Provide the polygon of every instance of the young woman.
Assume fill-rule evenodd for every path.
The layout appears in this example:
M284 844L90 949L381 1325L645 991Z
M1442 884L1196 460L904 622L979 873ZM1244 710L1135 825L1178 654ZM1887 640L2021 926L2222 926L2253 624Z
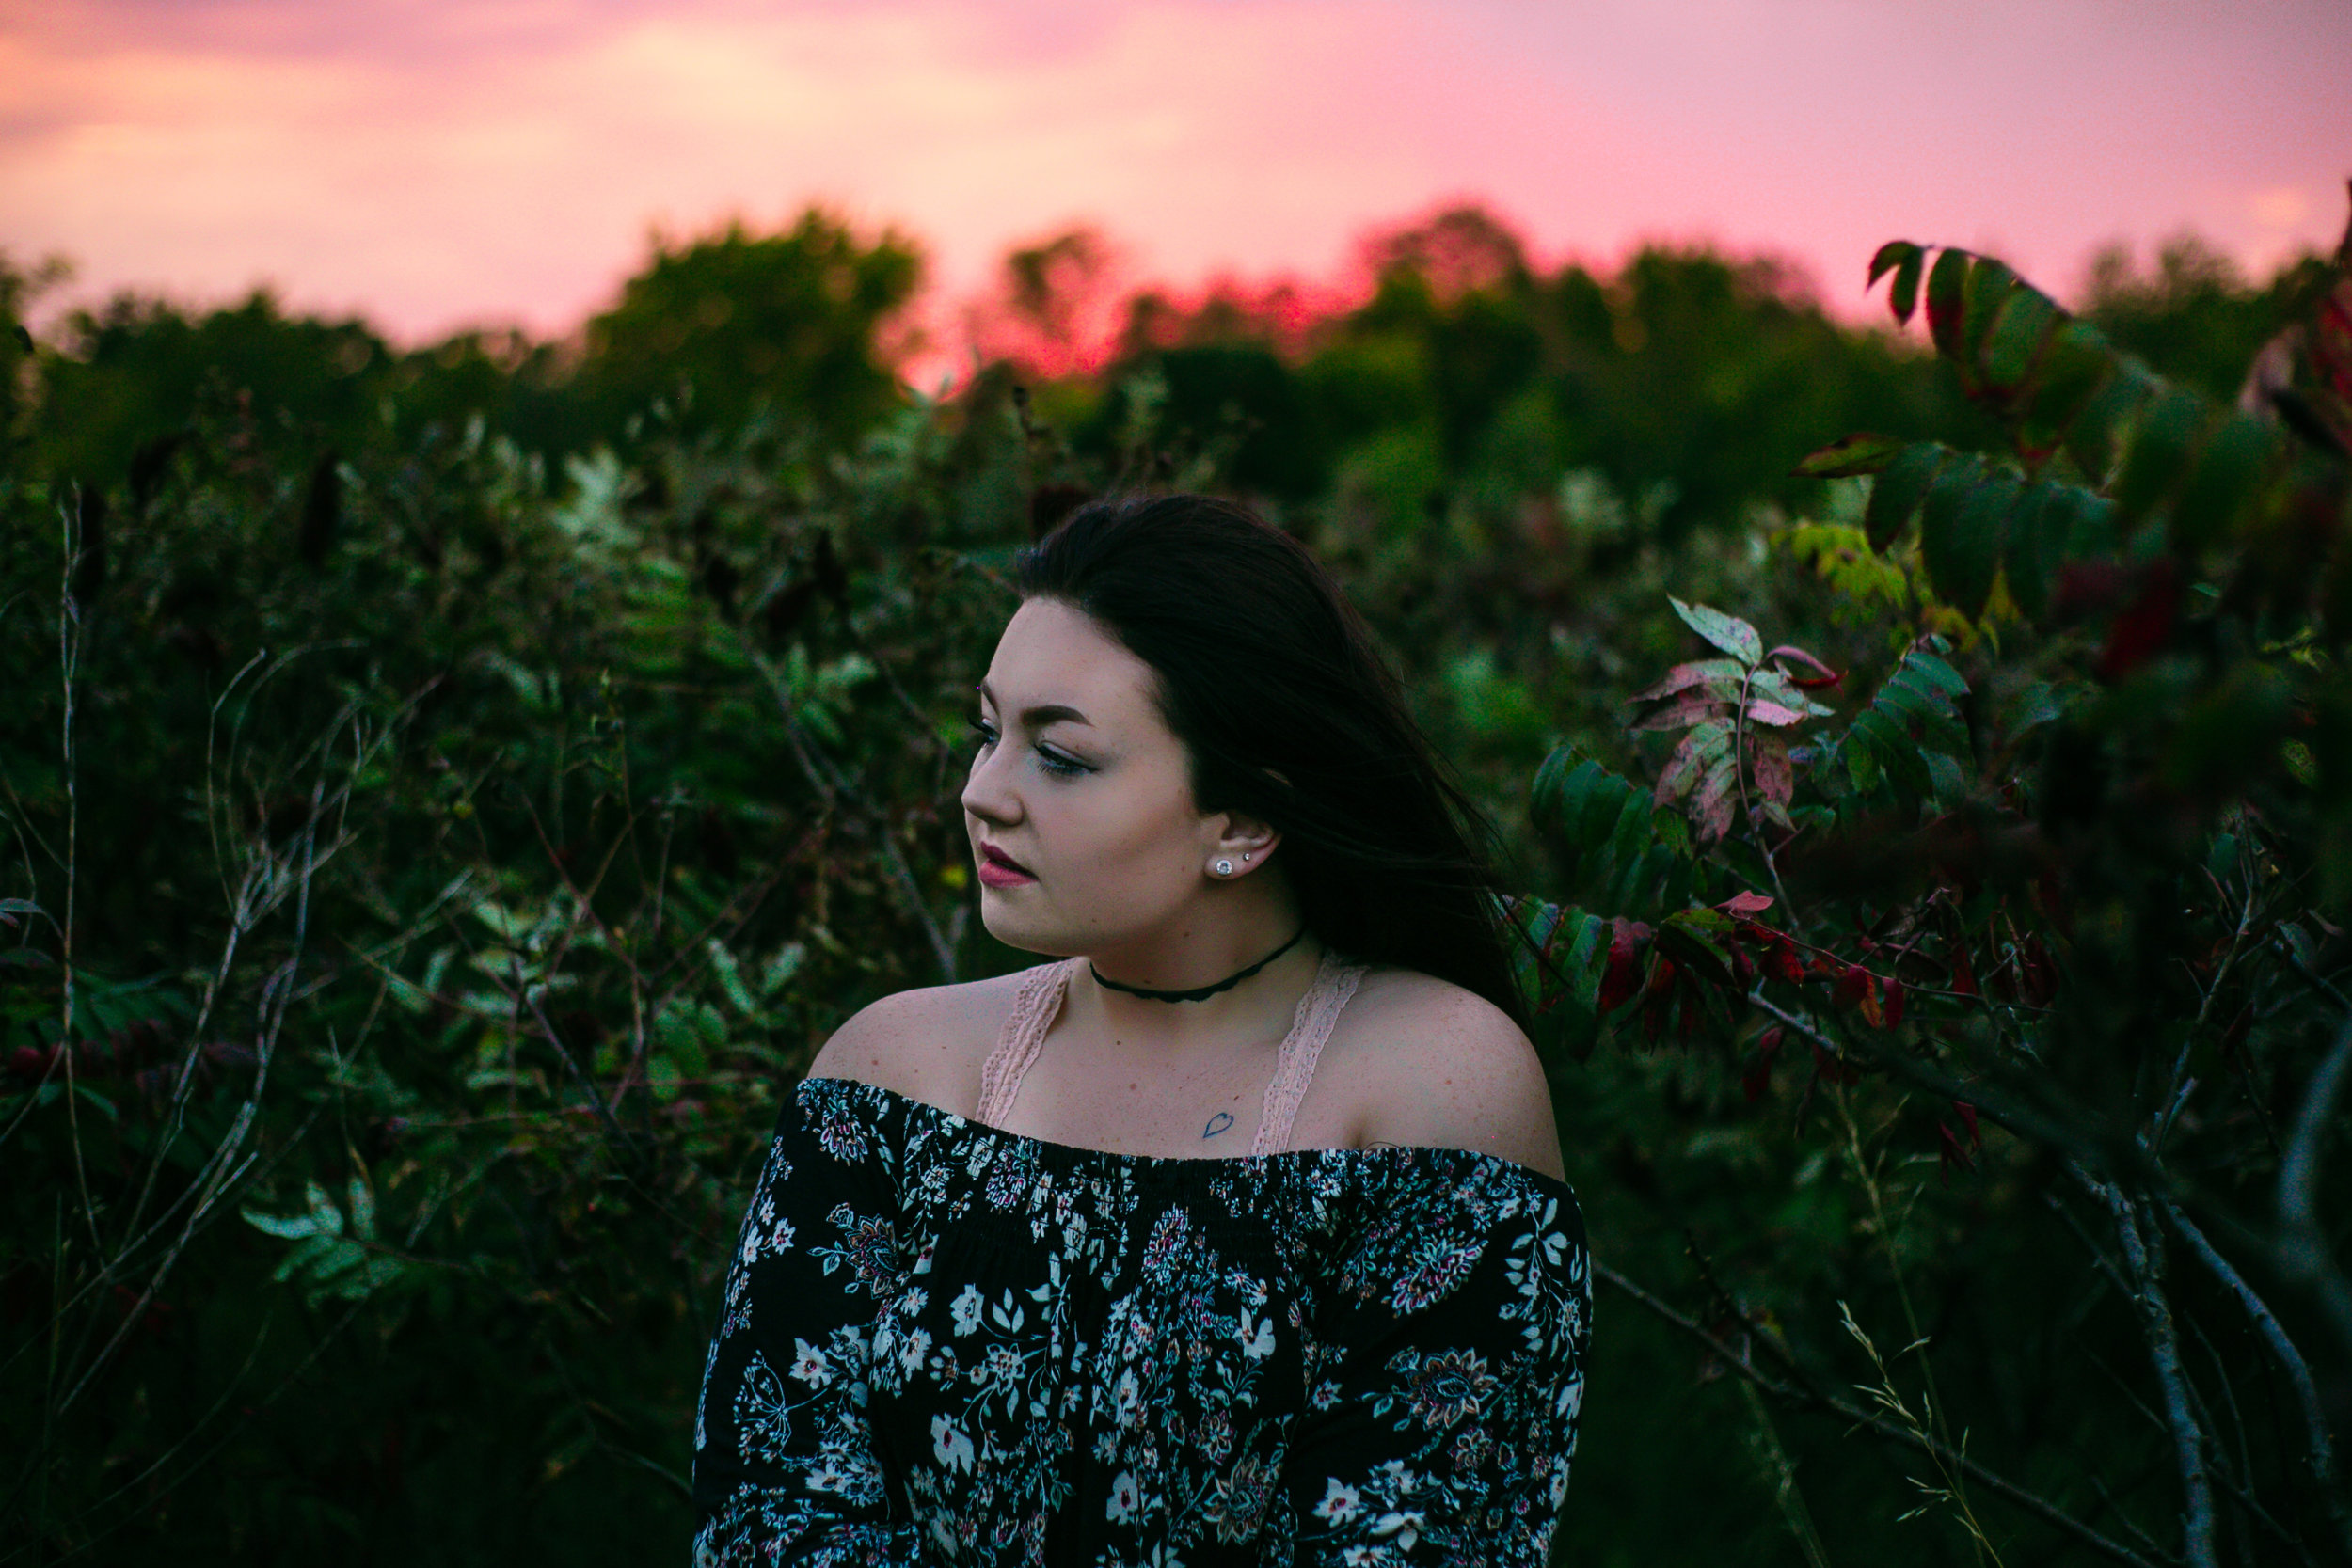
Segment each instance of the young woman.
M1564 1493L1581 1402L1590 1278L1540 1066L1526 1037L1468 806L1434 764L1353 610L1298 545L1230 503L1183 496L1086 507L1022 560L1022 600L978 688L978 745L962 800L989 931L1055 961L998 979L898 993L865 1008L833 1036L789 1100L742 1230L703 1386L695 1469L699 1563L1085 1565L1089 1568L1437 1563L1540 1565Z

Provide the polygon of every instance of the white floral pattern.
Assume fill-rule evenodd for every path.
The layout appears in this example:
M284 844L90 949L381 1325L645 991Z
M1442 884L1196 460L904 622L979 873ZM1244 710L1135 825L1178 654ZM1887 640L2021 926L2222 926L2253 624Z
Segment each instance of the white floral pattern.
M1489 1155L1425 1148L1298 1152L1257 1158L1171 1160L1113 1155L1017 1137L863 1083L811 1079L789 1099L730 1270L696 1423L697 1564L1163 1568L1302 1568L1356 1564L1540 1565L1564 1495L1581 1407L1591 1289L1578 1210L1562 1183Z

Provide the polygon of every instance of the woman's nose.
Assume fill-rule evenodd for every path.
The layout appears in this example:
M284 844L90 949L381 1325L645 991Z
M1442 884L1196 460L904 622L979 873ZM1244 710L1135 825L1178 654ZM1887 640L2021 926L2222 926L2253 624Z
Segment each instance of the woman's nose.
M1020 815L1018 798L1007 784L1002 767L1004 748L999 746L978 755L975 760L961 797L963 811L992 823L1000 824L1017 820Z

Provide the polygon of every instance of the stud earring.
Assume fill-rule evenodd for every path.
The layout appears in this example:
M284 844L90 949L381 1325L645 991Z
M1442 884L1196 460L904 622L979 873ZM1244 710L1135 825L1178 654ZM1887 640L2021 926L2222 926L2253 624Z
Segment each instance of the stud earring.
M1243 859L1246 863L1253 859L1253 852L1245 852Z
M1232 873L1232 863L1227 859L1221 859L1215 863L1215 872L1221 877L1230 877Z

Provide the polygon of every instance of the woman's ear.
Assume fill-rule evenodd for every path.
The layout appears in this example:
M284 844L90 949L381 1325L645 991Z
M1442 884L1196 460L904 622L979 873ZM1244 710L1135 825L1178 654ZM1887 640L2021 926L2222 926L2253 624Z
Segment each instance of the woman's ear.
M1232 877L1238 877L1264 865L1280 841L1280 834L1264 821L1241 814L1229 812L1225 817L1222 831L1215 842L1211 856L1213 863L1232 864Z

